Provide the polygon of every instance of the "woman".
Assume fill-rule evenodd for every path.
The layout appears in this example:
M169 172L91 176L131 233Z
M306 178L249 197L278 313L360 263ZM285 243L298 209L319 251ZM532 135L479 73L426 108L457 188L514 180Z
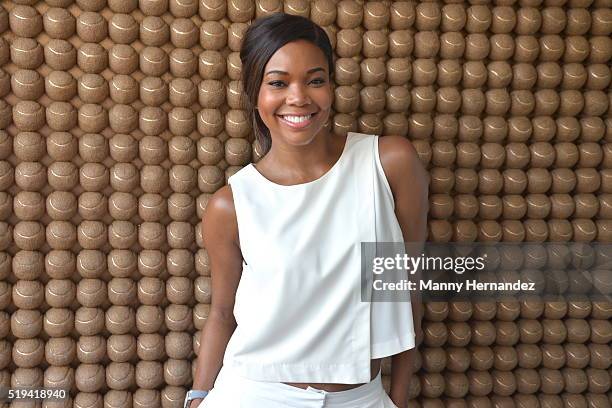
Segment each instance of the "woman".
M424 241L426 236L427 196L427 175L411 143L404 138L349 133L346 137L331 134L327 125L333 100L332 78L333 68L332 48L324 31L307 19L280 13L255 21L246 32L241 51L242 70L247 109L264 156L255 164L250 164L230 177L227 185L215 193L208 202L202 223L204 243L210 257L213 295L209 317L204 327L193 386L194 390L212 390L204 399L191 400L190 407L210 408L341 407L361 408L406 407L412 364L411 356L420 334L420 312L409 303L360 301L360 242ZM392 356L391 397L386 394L381 383L380 362L384 356Z

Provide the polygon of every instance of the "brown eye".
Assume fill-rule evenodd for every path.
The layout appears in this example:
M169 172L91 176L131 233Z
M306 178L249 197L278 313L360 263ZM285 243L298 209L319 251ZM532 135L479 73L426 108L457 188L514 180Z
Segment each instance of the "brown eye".
M284 83L281 81L270 81L268 84L273 87L279 88L280 87L284 86Z

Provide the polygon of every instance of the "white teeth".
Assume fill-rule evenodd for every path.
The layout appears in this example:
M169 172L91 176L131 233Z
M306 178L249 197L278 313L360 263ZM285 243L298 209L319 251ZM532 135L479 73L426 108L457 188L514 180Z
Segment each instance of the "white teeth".
M300 123L306 121L310 119L312 115L308 115L306 116L282 116L282 118L290 122L295 123Z

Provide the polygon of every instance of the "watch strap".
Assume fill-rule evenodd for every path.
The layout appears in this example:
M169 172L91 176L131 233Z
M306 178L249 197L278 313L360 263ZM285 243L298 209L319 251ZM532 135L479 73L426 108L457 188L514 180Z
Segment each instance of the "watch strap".
M183 408L188 408L189 403L193 400L195 399L204 398L208 395L209 391L203 390L189 390L186 394L184 402Z

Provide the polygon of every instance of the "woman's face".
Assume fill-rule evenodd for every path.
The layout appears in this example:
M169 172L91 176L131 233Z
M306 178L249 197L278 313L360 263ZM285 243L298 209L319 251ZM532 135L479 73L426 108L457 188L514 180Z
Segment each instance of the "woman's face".
M300 145L309 143L324 126L328 120L332 103L332 95L327 60L323 52L315 45L307 41L299 40L285 45L276 51L270 59L265 67L258 98L257 109L261 118L270 131L273 138L282 138L286 143Z

